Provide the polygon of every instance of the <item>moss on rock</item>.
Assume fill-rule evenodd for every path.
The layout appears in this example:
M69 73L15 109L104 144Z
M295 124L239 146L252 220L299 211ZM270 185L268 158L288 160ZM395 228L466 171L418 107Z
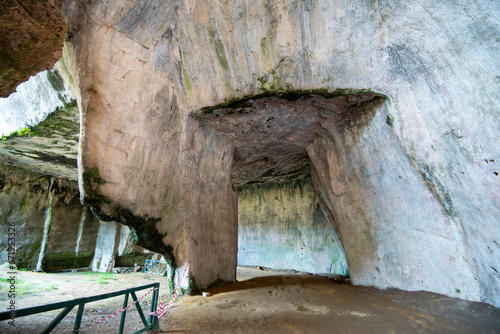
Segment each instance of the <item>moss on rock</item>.
M363 93L375 93L370 89L354 89L350 88L344 89L339 88L334 91L331 91L327 88L320 88L316 89L307 90L293 89L287 89L267 90L257 94L227 100L217 105L204 107L192 113L210 114L219 109L237 109L251 107L254 101L260 99L267 97L275 97L289 101L296 101L302 99L308 99L316 96L320 96L326 98L332 98L340 96L345 96Z
M86 252L80 252L77 256L75 252L65 252L49 254L44 254L42 265L42 269L47 272L63 269L68 269L89 267L91 265L94 255L94 251L90 251Z
M99 186L107 183L101 176L98 167L93 167L91 168L86 168L82 174L83 185L84 191L84 202L86 205L90 205L94 206L103 203L110 203L110 200L106 196L99 194Z
M163 240L167 233L162 234L157 230L156 225L162 218L153 218L146 215L145 217L137 216L128 210L118 206L113 210L114 214L108 214L103 212L99 205L91 205L91 210L95 216L104 221L114 221L130 227L131 229L130 233L134 243L146 249L163 255L170 267L176 268L176 259L174 253L173 247L164 243ZM102 203L97 200L96 204Z

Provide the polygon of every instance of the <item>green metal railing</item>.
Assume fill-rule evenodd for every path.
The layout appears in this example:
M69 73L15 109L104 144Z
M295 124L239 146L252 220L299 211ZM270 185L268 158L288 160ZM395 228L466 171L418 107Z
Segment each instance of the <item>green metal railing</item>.
M148 273L166 276L168 275L168 263L164 261L150 260L146 260L145 265L142 272L144 273ZM164 269L165 271L166 272L162 273Z
M42 334L49 333L58 325L75 306L78 306L72 333L78 334L80 328L85 304L122 295L124 295L123 309L126 309L121 313L121 317L118 334L122 334L124 329L125 320L129 294L131 295L143 324L145 326L133 334L141 333L151 329L159 329L158 319L155 312L158 305L158 301L160 282L110 293L81 298L77 298L73 300L32 307L16 310L16 318L27 316L60 309L63 309L49 325L41 332ZM150 314L147 320L145 316L135 293L138 290L153 289ZM6 320L10 320L11 316L10 312L0 312L0 321Z

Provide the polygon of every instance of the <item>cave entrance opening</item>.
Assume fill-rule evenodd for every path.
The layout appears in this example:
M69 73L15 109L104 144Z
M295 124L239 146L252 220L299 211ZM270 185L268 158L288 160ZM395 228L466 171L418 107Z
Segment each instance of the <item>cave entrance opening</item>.
M358 124L360 119L370 119L370 115L385 101L385 97L371 92L361 92L350 94L338 94L301 91L273 96L256 96L217 106L203 109L192 116L202 124L201 129L210 129L232 146L232 183L238 194L238 264L268 267L274 269L293 269L307 272L349 275L347 261L335 226L331 206L326 203L323 193L332 189L325 189L325 182L318 182L325 169L330 167L326 157L318 157L318 151L329 150L332 146L325 147L324 143L336 142L340 129Z

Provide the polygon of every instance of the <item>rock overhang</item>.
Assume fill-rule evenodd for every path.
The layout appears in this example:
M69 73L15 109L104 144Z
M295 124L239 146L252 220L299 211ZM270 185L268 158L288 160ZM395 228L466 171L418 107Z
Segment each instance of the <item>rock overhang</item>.
M333 139L327 129L332 125L340 131L346 128L355 128L366 124L386 99L385 95L367 90L343 90L332 92L319 90L296 91L259 94L230 101L216 106L203 108L189 116L208 125L234 146L234 160L232 176L234 186L256 183L273 183L300 179L310 174L311 161L308 156L307 147L318 138L326 138Z
M80 115L78 106L73 102L64 107L53 112L37 125L33 127L29 127L15 132L9 136L3 137L0 143L0 164L27 170L39 174L73 181L77 181L78 177L77 168L77 157L79 141L79 132L80 126L79 117Z

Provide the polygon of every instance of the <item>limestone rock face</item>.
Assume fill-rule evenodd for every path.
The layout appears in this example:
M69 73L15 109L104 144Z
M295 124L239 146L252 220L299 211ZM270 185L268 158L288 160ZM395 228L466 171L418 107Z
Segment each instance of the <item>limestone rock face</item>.
M77 155L79 139L79 110L75 104L59 110L54 111L41 122L35 126L30 128L25 134L17 132L14 135L3 138L0 142L0 164L6 165L26 170L46 176L75 181L78 179L77 166Z
M9 224L13 224L16 242L15 262L18 268L24 268L35 269L37 262L43 237L45 214L48 202L48 198L47 193L50 181L46 178L40 178L40 175L22 171L8 167L8 168L3 167L0 172L0 215L2 232L7 235ZM0 255L2 264L9 260L7 251L8 245L7 240L2 240L2 252ZM24 238L23 235L29 235L29 238Z
M60 59L66 32L66 22L61 11L62 0L39 1L35 0L1 0L0 5L0 59L0 97L6 97L15 91L17 85L25 81L30 77L41 71L52 69L55 63Z
M310 161L306 149L315 139L329 135L321 123L333 124L339 128L343 128L362 117L368 119L386 99L381 95L367 92L344 96L337 96L333 93L322 96L308 92L296 91L291 94L281 94L275 97L262 97L256 96L252 99L240 101L234 105L226 105L219 107L215 107L213 112L193 115L191 116L214 129L233 145L235 150L232 174L233 184L237 186L246 184L259 183L273 183L302 178L310 173Z
M256 184L238 187L238 265L255 266L262 266L275 269L291 269L311 273L324 273L349 276L347 265L343 249L339 242L331 225L324 215L313 188L311 177L307 176L299 180L277 183Z
M0 98L0 136L7 136L13 132L24 127L34 126L44 119L53 111L66 105L71 104L74 98L72 93L59 73L57 68L53 70L45 71L39 73L17 87L16 92L12 94L7 98Z
M65 10L78 69L82 117L80 177L84 197L98 215L138 228L141 244L167 255L176 267L191 260L190 275L199 286L235 278L237 219L237 195L233 187L233 171L245 171L246 183L258 177L246 171L237 143L226 135L215 119L204 120L190 114L204 108L266 92L278 96L281 92L350 89L354 92L364 89L387 97L385 103L363 117L347 121L343 127L327 118L318 119L321 135L310 137L302 166L309 165L322 208L336 229L343 246L354 283L414 290L429 290L443 294L500 305L500 228L499 125L500 9L496 0L476 2L386 1L203 1L138 1L112 0L104 2L65 1ZM253 164L263 171L277 166ZM246 127L233 116L231 125Z
M41 264L41 270L48 271L60 269L88 267L92 261L95 249L99 222L90 212L88 208L81 205L77 182L53 178L16 168L0 165L0 229L7 235L9 227L13 227L15 236L15 263L18 267L32 270L36 268L39 260ZM0 263L8 262L7 239L1 241ZM38 260L44 241L45 246L42 258ZM49 228L45 229L48 220Z

